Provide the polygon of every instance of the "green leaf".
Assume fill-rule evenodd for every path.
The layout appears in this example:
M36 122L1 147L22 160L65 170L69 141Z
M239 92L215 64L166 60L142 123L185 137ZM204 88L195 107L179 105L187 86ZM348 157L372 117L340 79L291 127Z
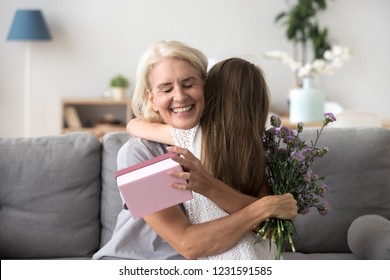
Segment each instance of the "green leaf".
M275 22L277 23L278 22L283 18L287 16L287 13L286 12L282 12L278 14L275 18Z

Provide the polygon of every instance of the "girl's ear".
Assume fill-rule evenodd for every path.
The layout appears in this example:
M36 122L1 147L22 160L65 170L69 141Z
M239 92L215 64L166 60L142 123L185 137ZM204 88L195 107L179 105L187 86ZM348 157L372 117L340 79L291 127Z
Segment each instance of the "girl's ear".
M152 105L153 110L156 112L160 111L158 109L157 103L156 105L154 98L155 99L152 93L148 90L146 90L146 91L148 98L149 101Z

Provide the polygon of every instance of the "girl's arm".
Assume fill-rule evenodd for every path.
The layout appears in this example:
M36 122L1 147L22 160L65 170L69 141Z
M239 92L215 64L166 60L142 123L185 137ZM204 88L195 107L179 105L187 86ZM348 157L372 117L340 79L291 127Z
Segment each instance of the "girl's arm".
M127 131L133 136L146 139L152 141L166 144L170 145L174 145L174 141L171 135L171 126L167 124L158 123L154 123L146 121L141 118L137 117L138 118L131 119L127 125Z
M190 172L173 173L172 176L187 179L187 177L181 177L191 175L191 179L187 185L172 184L172 187L191 190L201 194L207 197L228 213L233 213L247 206L259 198L247 195L246 195L238 191L226 184L210 175L203 167L199 159L198 159L186 149L182 148L174 147L172 151L182 154L185 158L176 157L178 162L184 166ZM175 145L174 140L171 134L171 126L166 124L156 123L152 123L141 118L137 118L130 120L126 128L131 135L153 141L170 145Z
M170 244L176 251L188 259L192 259L219 254L231 248L241 240L245 234L263 221L270 217L274 217L293 220L297 214L297 207L296 202L291 194L273 195L262 198L244 208L243 209L225 217L203 223L192 225L184 213L179 206L174 206L143 217L144 219L154 231Z

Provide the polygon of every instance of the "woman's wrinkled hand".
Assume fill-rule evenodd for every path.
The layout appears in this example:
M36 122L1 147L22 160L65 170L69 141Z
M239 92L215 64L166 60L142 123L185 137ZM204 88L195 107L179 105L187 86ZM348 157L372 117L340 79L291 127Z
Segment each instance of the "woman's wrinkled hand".
M175 178L178 178L187 180L187 184L172 183L169 185L177 189L188 190L194 191L198 193L203 194L207 191L207 186L211 186L213 178L210 173L206 171L201 162L198 158L197 158L187 149L182 148L174 146L167 147L168 151L180 154L181 156L177 155L172 157L172 159L180 164L184 167L184 172L171 171L167 173Z
M278 195L270 195L263 198L268 205L269 209L269 217L271 217L289 220L294 220L298 214L298 210L297 201L296 201L291 193L286 193L288 194Z

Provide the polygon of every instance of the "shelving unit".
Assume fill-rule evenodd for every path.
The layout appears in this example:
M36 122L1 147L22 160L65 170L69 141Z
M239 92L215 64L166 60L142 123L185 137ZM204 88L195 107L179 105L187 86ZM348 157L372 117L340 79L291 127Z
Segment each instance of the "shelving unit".
M87 131L96 135L100 140L106 133L114 131L125 131L127 122L132 118L130 103L130 101L124 100L119 101L105 98L89 99L83 98L85 99L64 99L62 102L62 111L63 115L62 122L62 133L67 133L77 131Z

